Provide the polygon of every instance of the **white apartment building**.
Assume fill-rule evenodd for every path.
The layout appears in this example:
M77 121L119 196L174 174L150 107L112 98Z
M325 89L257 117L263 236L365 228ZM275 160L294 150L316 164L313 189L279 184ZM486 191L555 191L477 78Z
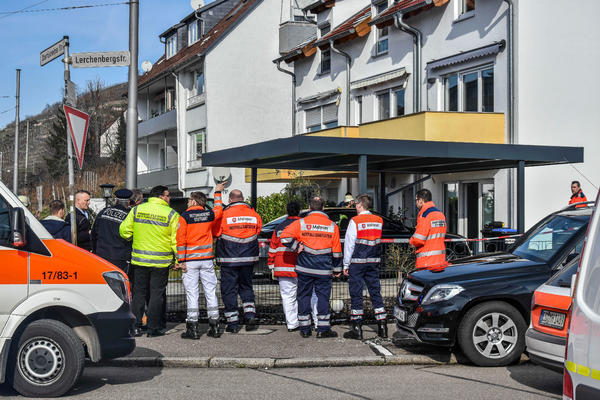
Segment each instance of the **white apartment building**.
M278 71L272 59L278 50L277 36L280 17L280 5L278 0L216 0L192 13L160 35L166 52L139 80L139 114L141 119L138 136L138 186L148 189L161 183L184 196L197 189L209 193L214 185L211 168L202 167L202 153L291 135L291 115L291 87L289 78ZM238 188L248 195L251 190L243 169L232 169L231 188ZM282 190L284 183L272 183L259 186L258 196Z
M593 0L580 1L576 7L557 0L509 2L505 0L306 0L299 3L316 22L315 33L281 55L277 60L288 63L296 75L295 117L297 133L325 136L350 136L395 139L572 146L585 147L585 163L576 165L526 168L525 227L529 227L545 215L566 205L570 201L570 180L579 180L588 198L593 199L600 182L600 162L590 153L600 142L597 128L600 124L598 84L595 80L580 81L600 62L600 29L594 20L600 9L600 3ZM446 214L451 232L477 238L484 224L498 219L515 228L516 179L514 170L488 171L434 175L421 184L432 191L436 203ZM409 189L389 198L389 204L414 218L413 192ZM399 174L386 177L386 191L390 192L423 178L419 175ZM325 194L337 199L347 190L357 194L357 179L337 181ZM375 175L368 180L369 191L377 198L379 181ZM339 129L343 126L358 127L352 130Z

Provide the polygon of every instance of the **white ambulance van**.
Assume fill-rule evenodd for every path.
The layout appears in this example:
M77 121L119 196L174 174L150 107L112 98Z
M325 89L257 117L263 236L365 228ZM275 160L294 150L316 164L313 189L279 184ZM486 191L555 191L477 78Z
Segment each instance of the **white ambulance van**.
M55 240L22 204L15 195L0 182L0 383L7 381L22 395L34 397L53 397L62 395L74 386L81 374L86 356L93 362L127 355L136 348L133 333L134 318L130 310L129 282L125 274L113 265L90 253L62 240Z
M600 213L596 207L589 227L575 287L567 339L565 362L563 373L563 400L595 400L600 399ZM600 192L596 202L600 199Z

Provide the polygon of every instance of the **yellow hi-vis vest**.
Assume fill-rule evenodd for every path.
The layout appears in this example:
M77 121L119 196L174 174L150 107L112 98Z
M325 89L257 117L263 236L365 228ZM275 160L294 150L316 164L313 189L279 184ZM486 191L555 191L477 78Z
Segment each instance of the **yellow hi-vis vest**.
M148 201L133 208L121 224L119 230L121 237L128 240L133 240L131 264L135 265L151 267L170 267L177 254L177 246L176 235L178 226L179 216L164 200L152 196Z

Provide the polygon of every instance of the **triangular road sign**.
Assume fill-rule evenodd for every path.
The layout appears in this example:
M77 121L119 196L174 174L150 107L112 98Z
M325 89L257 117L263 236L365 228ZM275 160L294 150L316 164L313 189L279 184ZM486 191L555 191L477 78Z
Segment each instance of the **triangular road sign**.
M63 106L70 134L76 153L80 169L82 169L85 145L86 141L89 119L89 115L70 106L65 105Z

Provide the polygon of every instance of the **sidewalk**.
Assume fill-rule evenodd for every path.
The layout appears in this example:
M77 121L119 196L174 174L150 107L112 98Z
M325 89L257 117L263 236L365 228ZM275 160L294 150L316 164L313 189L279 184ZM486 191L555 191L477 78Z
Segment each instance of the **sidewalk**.
M384 340L377 338L375 333L376 325L363 327L365 341L360 341L345 339L341 336L349 327L345 325L337 325L332 328L339 334L339 338L325 339L316 339L315 334L307 339L301 338L298 332L288 332L285 325L266 325L253 332L242 331L237 334L225 333L218 339L206 336L207 325L203 325L203 336L198 340L184 340L179 337L185 328L185 324L169 324L167 334L162 337L148 338L144 336L137 339L137 348L130 356L114 360L108 360L95 365L154 367L223 368L272 368L297 367L354 366L419 364L424 365L452 364L456 363L456 358L449 349L421 345L411 340L393 341L400 344L393 344L391 338L395 331L394 323L388 324L390 339Z

